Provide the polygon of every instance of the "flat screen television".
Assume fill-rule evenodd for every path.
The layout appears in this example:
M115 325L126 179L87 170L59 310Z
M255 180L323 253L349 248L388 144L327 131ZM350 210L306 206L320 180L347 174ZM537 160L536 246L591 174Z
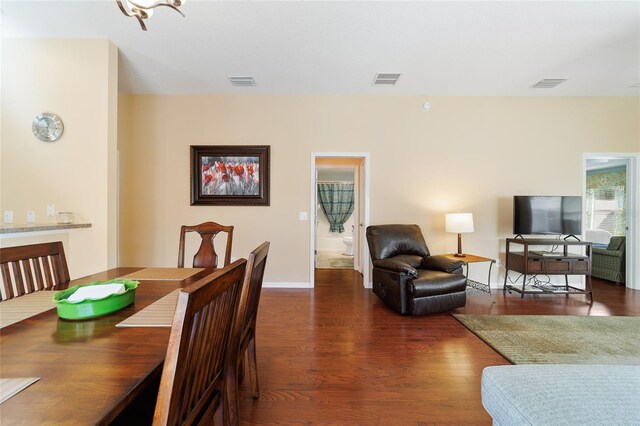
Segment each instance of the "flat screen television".
M513 225L513 233L517 235L581 235L582 208L582 201L580 196L514 196Z

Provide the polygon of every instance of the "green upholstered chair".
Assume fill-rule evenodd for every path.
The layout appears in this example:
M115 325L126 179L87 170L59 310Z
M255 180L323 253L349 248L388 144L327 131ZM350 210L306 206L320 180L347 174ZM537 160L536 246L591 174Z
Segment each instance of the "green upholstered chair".
M625 283L625 236L614 236L611 239L607 248L593 248L592 259L592 276L620 283Z

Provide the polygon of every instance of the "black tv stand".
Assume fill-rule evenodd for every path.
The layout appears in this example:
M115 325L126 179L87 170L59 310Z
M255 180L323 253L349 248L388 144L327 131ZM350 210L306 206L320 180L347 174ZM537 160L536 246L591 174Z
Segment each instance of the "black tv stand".
M577 241L579 242L581 241L576 235L570 234L571 235L567 235L564 239L565 241L569 239L569 238L573 238Z
M521 299L527 294L588 294L590 298L590 304L593 304L593 297L591 277L591 255L592 243L588 242L539 238L535 239L526 239L521 238L507 238L506 243L506 252L505 275L503 293L514 291L521 294ZM565 275L565 285L545 283L529 285L527 278L538 276ZM586 275L585 289L581 289L568 284L568 275ZM540 251L530 250L530 246L550 246L563 246L562 251ZM585 254L571 253L567 250L569 246L585 247ZM522 274L511 284L507 284L509 271L514 271ZM511 251L511 245L522 245L524 251ZM522 277L522 285L516 283Z

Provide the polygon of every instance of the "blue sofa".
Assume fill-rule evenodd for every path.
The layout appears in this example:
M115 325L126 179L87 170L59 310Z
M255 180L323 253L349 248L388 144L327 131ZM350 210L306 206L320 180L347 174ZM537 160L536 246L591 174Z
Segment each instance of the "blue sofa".
M640 366L598 365L510 365L489 367L483 369L481 389L483 405L493 419L493 424L507 426L532 425L640 425L640 405L638 401L640 388Z

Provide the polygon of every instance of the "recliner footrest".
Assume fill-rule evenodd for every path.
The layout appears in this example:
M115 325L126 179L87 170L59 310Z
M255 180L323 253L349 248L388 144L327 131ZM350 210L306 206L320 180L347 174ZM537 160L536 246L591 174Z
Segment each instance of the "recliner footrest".
M418 270L418 277L409 280L409 292L416 298L453 293L456 292L465 291L466 287L466 277L461 274L453 274L439 271L427 270Z

